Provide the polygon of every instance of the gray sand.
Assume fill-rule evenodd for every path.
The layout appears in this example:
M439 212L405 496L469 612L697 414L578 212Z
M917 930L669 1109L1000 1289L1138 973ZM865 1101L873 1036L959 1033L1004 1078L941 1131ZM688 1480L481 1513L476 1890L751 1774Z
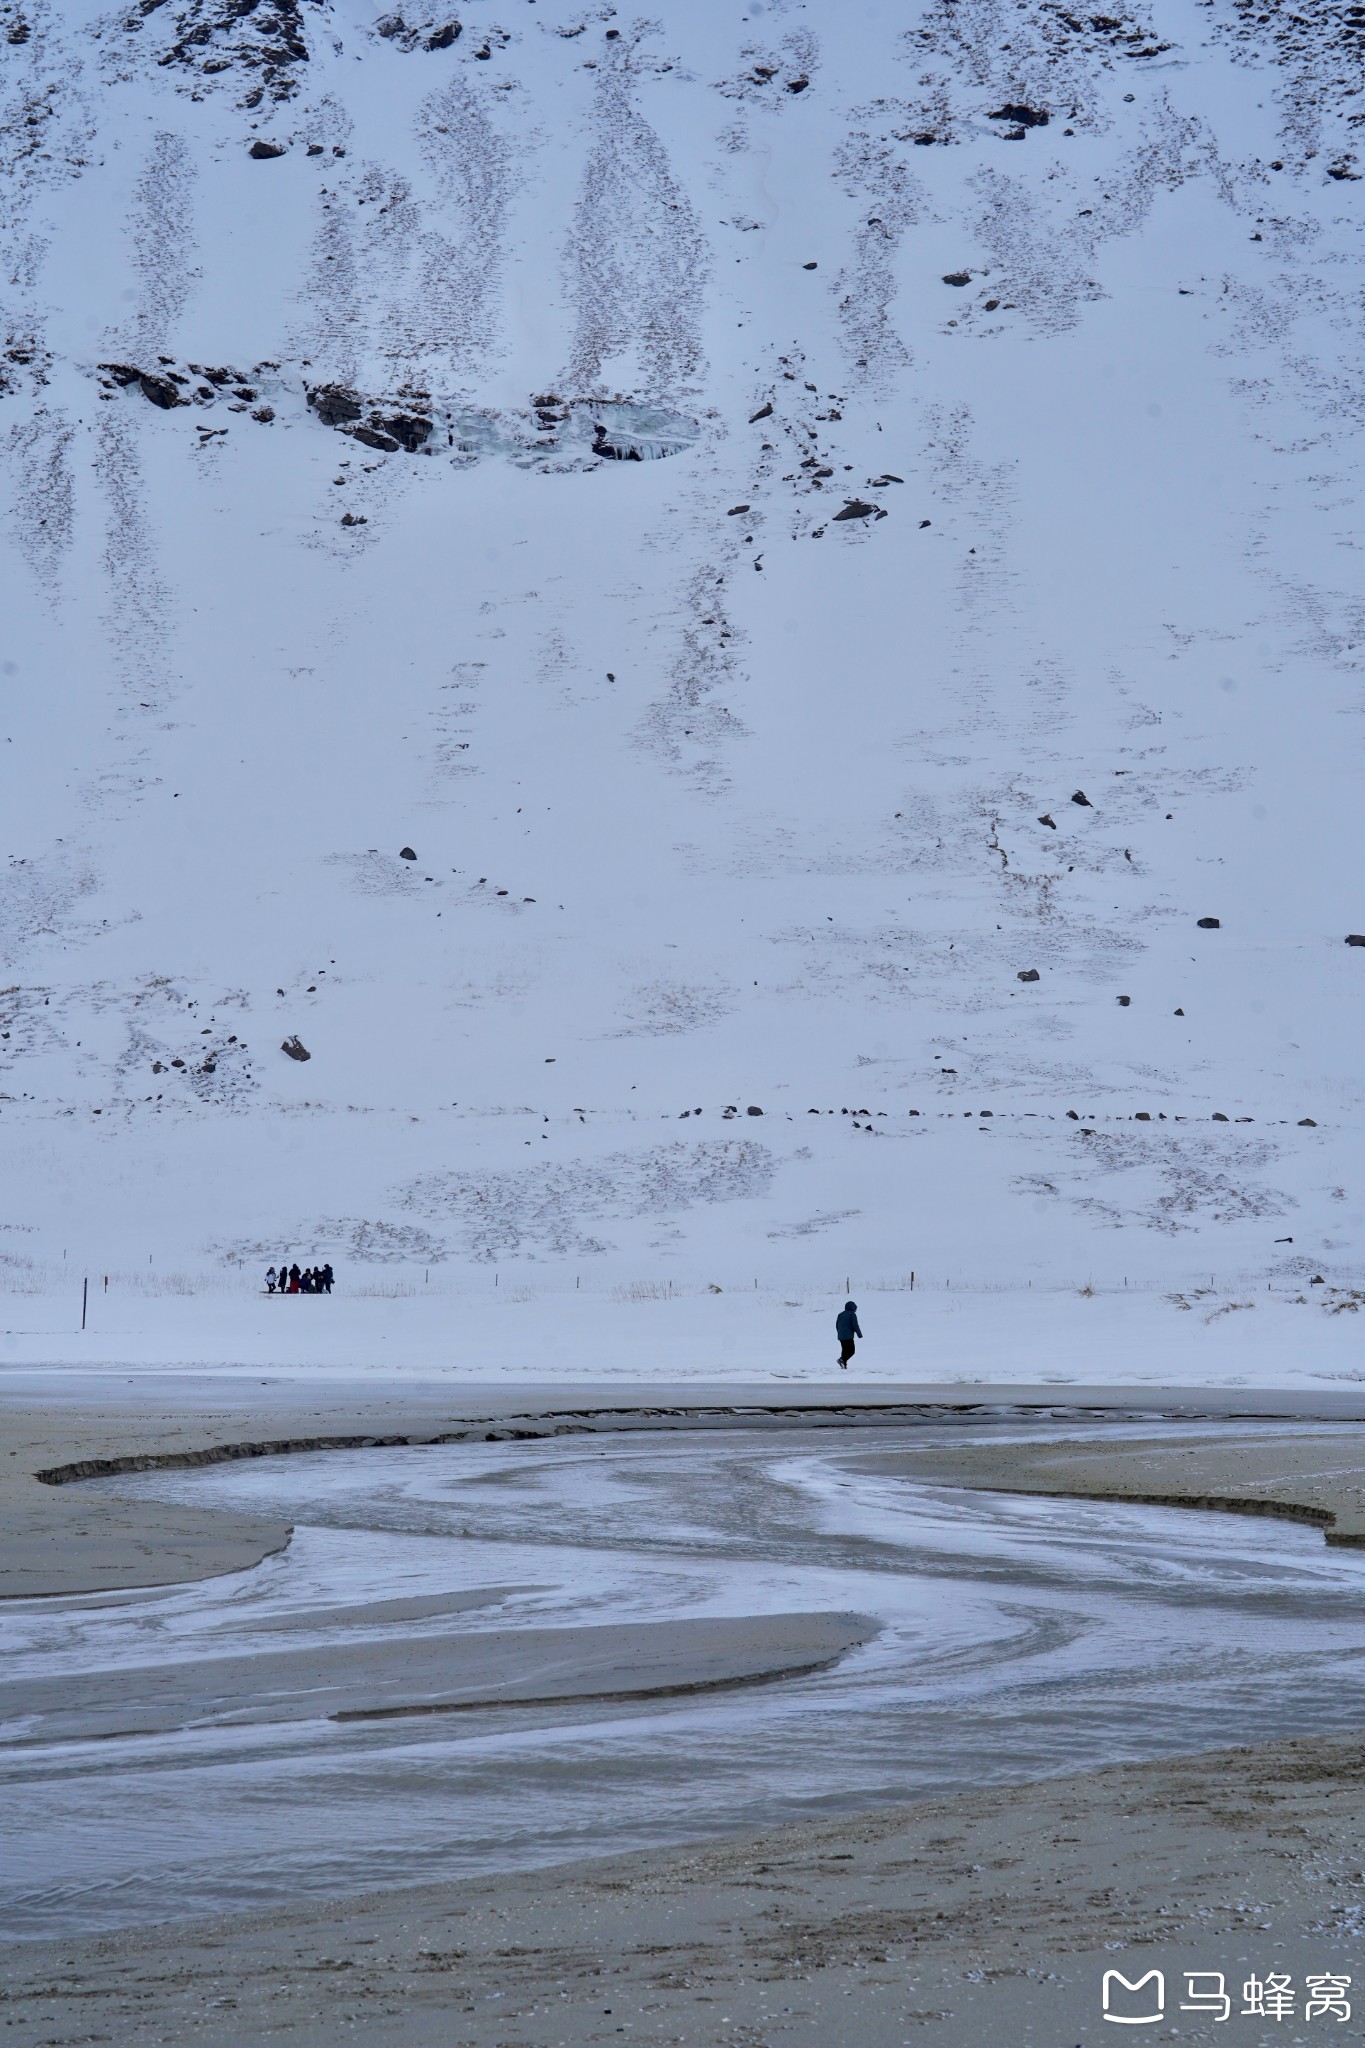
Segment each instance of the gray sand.
M14 1374L0 1393L0 1598L169 1585L245 1569L288 1543L288 1525L257 1517L92 1494L79 1485L79 1474L156 1464L196 1464L230 1456L400 1441L424 1442L626 1429L841 1427L960 1412L984 1416L1004 1406L1062 1413L1081 1411L1342 1418L1333 1440L1348 1466L1330 1480L1308 1470L1295 1445L1286 1446L1282 1469L1254 1468L1263 1498L1293 1505L1304 1487L1303 1503L1338 1516L1338 1540L1359 1527L1365 1477L1365 1428L1365 1392L1070 1387L1061 1402L1056 1388L981 1386L646 1387L451 1387L411 1383L379 1396L347 1383L258 1382L247 1391L226 1380L166 1374L114 1387L106 1377ZM1139 1484L1120 1446L1070 1475L1027 1465L1028 1453L990 1479L983 1463L942 1464L943 1476L1034 1491L1090 1492L1194 1502L1193 1467L1180 1473L1164 1445L1161 1483ZM988 1446L979 1459L1010 1458L1009 1451ZM39 1473L68 1479L66 1484L43 1484Z
M605 2042L883 2048L995 2048L1004 2042L1062 2048L1108 2036L1098 2001L1102 1972L1165 1970L1170 1989L1165 2037L1198 2044L1319 2038L1318 2031L1236 2016L1236 2033L1179 2007L1182 1969L1223 1971L1234 1997L1248 1975L1334 1971L1355 1977L1354 2011L1365 2012L1365 1967L1355 1930L1365 1906L1365 1745L1356 1737L1301 1741L1139 1766L787 1828L767 1836L309 1905L289 1911L4 1949L0 1959L5 2038L16 2048L94 2040L238 2048L275 2039L315 2048L350 2039L405 2048L538 2048ZM219 1402L0 1411L0 1525L7 1593L160 1584L241 1568L288 1538L281 1525L39 1484L36 1472L83 1461L162 1454L190 1464L215 1447L375 1436L545 1432L577 1427L688 1426L683 1409L609 1420L520 1392L519 1407L408 1397ZM943 1448L878 1457L878 1469L960 1484L1283 1513L1317 1521L1330 1541L1365 1541L1365 1434L1358 1408L1323 1395L1318 1411L1343 1423L1286 1441L1197 1439ZM859 1640L857 1617L804 1615L790 1637L741 1621L742 1639L688 1643L677 1658L614 1630L524 1631L579 1639L558 1647L561 1682L590 1685L704 1665L719 1678L770 1674L792 1659ZM908 1405L971 1402L971 1389L898 1390ZM480 1671L478 1685L530 1685L534 1673L507 1663ZM462 1695L438 1656L422 1678L448 1701ZM231 1693L229 1657L198 1674L220 1701ZM98 1704L65 1686L49 1707L81 1715ZM1213 1391L1204 1412L1234 1414L1248 1402ZM699 1422L734 1428L735 1406L716 1404ZM302 1676L280 1651L281 1696ZM1279 1412L1311 1416L1316 1402L1294 1397ZM1146 1388L1129 1405L1150 1414L1162 1403ZM832 1422L858 1420L852 1389ZM1276 1413L1275 1396L1255 1396L1255 1413ZM744 1419L780 1428L782 1415Z
M877 1621L855 1615L809 1612L580 1627L499 1629L452 1636L388 1636L379 1644L348 1643L148 1665L127 1665L54 1679L0 1680L0 1720L28 1724L22 1741L34 1743L165 1732L188 1725L239 1725L327 1718L346 1721L446 1712L486 1705L530 1705L679 1694L771 1679L819 1668L877 1632ZM493 1589L467 1597L465 1607L494 1604L502 1595Z
M1263 1438L1185 1438L1179 1442L1142 1439L1036 1444L983 1444L871 1456L867 1469L1009 1492L1119 1500L1234 1512L1278 1515L1321 1525L1328 1544L1365 1546L1365 1429L1340 1426L1276 1441Z
M1341 1972L1365 1985L1355 1921L1365 1894L1359 1843L1365 1820L1365 1757L1357 1738L1298 1742L1139 1766L812 1824L682 1852L652 1852L491 1879L313 1904L294 1910L0 1951L5 2040L15 2048L104 2040L135 2048L161 2043L247 2048L273 2039L313 2048L354 2040L396 2048L572 2048L604 2042L755 2048L902 2048L1064 2048L1101 2039L1099 1980L1113 1966L1135 1981L1153 1966L1166 1972L1175 2004L1182 1968L1224 1971L1231 1988L1265 1973ZM1321 2032L1241 2020L1228 2027L1172 2010L1182 2044L1316 2040Z

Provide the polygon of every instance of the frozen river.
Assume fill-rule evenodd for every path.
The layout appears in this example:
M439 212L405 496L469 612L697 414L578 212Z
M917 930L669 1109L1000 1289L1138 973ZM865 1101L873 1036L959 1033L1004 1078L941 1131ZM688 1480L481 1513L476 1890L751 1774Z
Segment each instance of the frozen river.
M1062 1435L1061 1424L610 1435L311 1455L97 1482L120 1491L279 1515L297 1526L288 1550L237 1576L147 1593L16 1602L0 1612L3 1808L0 1931L40 1935L545 1863L1089 1766L1365 1722L1365 1554L1326 1548L1318 1531L1281 1521L965 1491L868 1470L870 1459L912 1445ZM391 1687L426 1658L472 1652L479 1634L564 1628L794 1615L864 1616L863 1640L821 1668L731 1689L336 1720L338 1648L355 1707L377 1671ZM285 1647L297 1657L288 1709L243 1720L194 1678L205 1669L267 1672ZM45 1685L56 1701L100 1691L105 1721L34 1709ZM318 1711L297 1676L316 1660Z

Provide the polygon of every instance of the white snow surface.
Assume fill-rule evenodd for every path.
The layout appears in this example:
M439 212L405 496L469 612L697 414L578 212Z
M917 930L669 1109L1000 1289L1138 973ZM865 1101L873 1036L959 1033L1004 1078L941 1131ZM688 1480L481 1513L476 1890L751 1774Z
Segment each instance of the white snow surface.
M1364 950L1360 826L1365 613L1358 528L1365 393L1359 178L1365 21L1351 6L1169 0L1098 14L1054 0L663 0L648 17L568 0L420 0L386 12L361 0L132 0L125 8L1 0L0 808L0 1360L444 1362L461 1327L516 1370L828 1370L834 1295L861 1294L871 1371L1034 1373L1060 1348L1080 1378L1359 1378ZM338 1267L330 1303L259 1304L259 1272L281 1255ZM89 1272L98 1310L81 1339L72 1304Z

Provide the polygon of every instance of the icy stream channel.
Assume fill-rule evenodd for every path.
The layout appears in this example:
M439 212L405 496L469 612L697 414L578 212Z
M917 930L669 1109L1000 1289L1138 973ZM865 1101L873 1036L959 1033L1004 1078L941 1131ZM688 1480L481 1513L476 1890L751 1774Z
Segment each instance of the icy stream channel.
M1365 1721L1365 1555L1325 1547L1319 1531L1280 1521L965 1491L867 1472L868 1454L983 1437L1063 1434L1016 1423L993 1427L612 1435L301 1456L99 1483L119 1490L278 1514L297 1524L291 1547L249 1572L188 1587L94 1599L17 1602L0 1613L6 1680L79 1680L101 1672L128 1701L127 1732L94 1740L9 1715L0 1731L6 1849L0 1860L0 1929L11 1936L44 1935L562 1860L1129 1759ZM184 1725L137 1733L137 1700L203 1662L350 1646L357 1676L474 1632L828 1613L872 1617L870 1638L822 1669L728 1690L351 1721L308 1717L225 1725L204 1699Z

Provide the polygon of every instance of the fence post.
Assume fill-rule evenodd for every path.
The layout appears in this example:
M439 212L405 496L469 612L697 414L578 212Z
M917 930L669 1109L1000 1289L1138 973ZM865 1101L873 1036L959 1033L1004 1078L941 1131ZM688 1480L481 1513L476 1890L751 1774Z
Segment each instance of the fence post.
M82 1308L81 1328L84 1332L86 1328L88 1297L88 1276L83 1279Z

